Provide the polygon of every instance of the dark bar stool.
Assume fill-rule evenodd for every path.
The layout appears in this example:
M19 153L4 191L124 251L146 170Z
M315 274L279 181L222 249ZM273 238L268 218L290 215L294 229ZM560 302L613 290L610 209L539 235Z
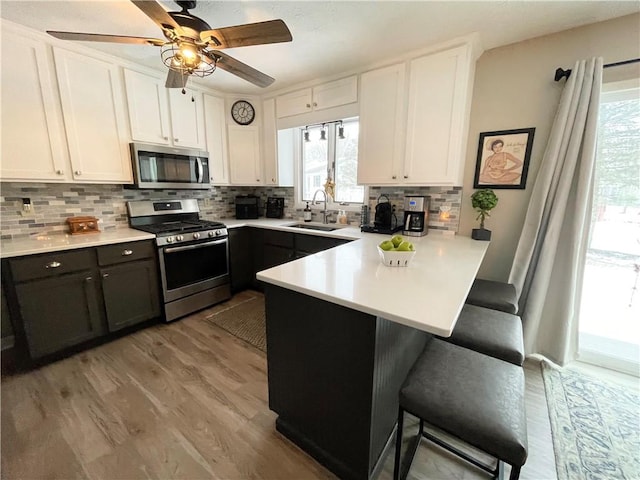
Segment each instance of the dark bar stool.
M450 337L437 337L443 340L522 367L525 357L523 340L522 323L520 317L512 314L473 305L464 305Z
M476 279L473 284L466 300L466 303L512 314L517 314L518 310L518 299L516 294L516 290L514 285L507 283L480 279Z
M517 480L527 457L527 437L525 407L525 385L523 368L438 339L432 338L410 371L400 391L394 474L394 480L406 478L419 443L423 437L450 451L467 461L500 479L504 474L504 463L511 465L510 480ZM498 459L495 467L484 464L465 452L446 443L423 429L425 422ZM418 435L412 439L405 461L401 462L401 453L404 415L405 411L419 418L420 422Z

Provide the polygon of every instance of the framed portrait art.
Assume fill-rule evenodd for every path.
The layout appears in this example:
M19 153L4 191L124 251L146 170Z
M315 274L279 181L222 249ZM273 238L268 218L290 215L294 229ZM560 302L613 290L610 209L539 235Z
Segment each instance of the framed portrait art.
M526 182L534 135L535 128L524 128L480 133L474 184L474 188L511 189L525 189Z

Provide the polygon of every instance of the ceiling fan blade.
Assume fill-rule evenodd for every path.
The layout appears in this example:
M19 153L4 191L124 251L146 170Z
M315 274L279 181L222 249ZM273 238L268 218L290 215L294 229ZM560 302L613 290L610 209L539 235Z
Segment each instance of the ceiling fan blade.
M234 26L204 31L199 34L202 40L209 43L213 48L220 49L265 44L287 42L292 41L292 36L288 28L282 19L268 21Z
M104 42L114 43L135 44L160 46L167 42L163 40L151 38L127 36L74 32L47 31L47 33L58 39L67 40L83 41Z
M221 52L215 51L205 53L211 58L213 56L216 60L216 66L249 82L257 86L264 88L272 84L275 80L275 79L241 62L240 61Z
M184 32L181 27L156 0L130 0L135 5L161 28L164 30L167 29L174 30L178 36L184 36Z
M175 70L169 69L168 71L167 78L165 84L165 88L185 88L188 78L188 74L184 74Z

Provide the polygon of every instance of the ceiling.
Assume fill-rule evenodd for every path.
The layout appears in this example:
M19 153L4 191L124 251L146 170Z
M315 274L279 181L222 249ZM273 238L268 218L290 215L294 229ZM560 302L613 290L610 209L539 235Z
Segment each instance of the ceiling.
M266 45L227 49L226 53L275 78L276 82L267 89L261 89L220 69L203 81L207 86L221 91L248 94L260 94L320 78L328 77L378 64L406 52L472 33L478 32L484 50L640 11L640 1L630 1L478 1L208 1L200 0L191 13L205 20L213 28L281 18L286 22L293 36L292 43ZM129 0L18 1L0 0L0 17L41 31L54 30L163 38L159 28ZM86 42L78 43L157 69L162 69L159 47ZM174 2L162 0L161 4L169 11L181 10Z

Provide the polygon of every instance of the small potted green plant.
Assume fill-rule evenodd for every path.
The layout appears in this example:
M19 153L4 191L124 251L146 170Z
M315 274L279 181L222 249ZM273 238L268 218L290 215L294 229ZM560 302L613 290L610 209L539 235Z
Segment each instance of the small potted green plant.
M479 213L476 220L480 220L480 229L472 229L472 238L476 240L491 240L491 231L484 228L485 217L490 216L489 211L493 209L498 203L498 198L491 189L483 189L475 191L471 196L472 206Z

